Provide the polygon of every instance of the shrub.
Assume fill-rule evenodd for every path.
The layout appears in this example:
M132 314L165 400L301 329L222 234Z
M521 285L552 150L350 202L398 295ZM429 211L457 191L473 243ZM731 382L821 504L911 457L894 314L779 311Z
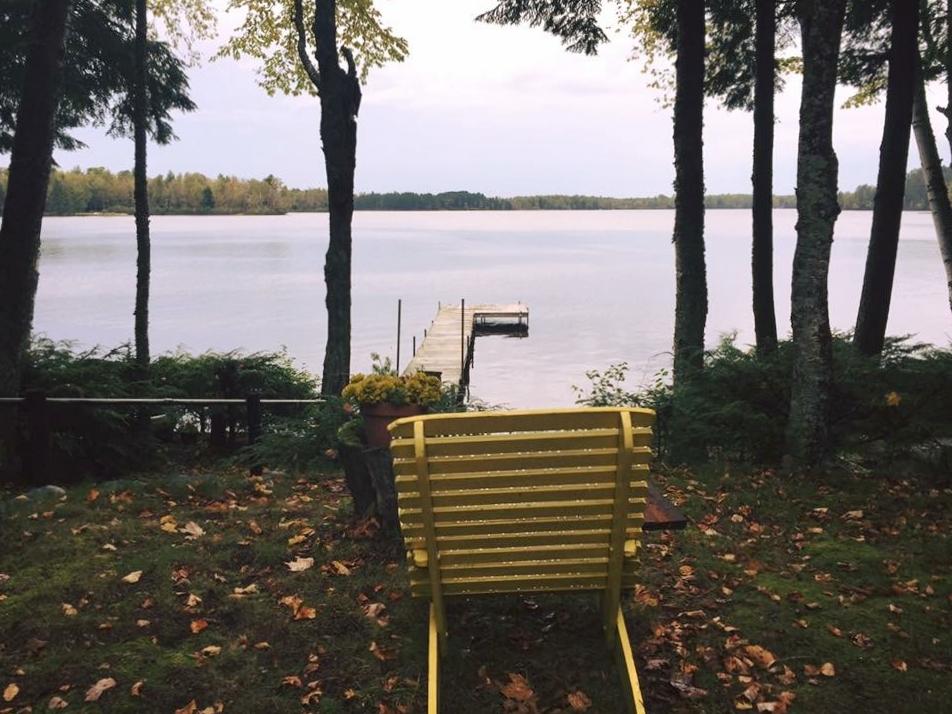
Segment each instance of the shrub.
M39 338L31 346L22 379L22 390L41 390L52 397L178 397L239 398L255 392L266 398L315 398L316 380L296 367L285 353L206 353L195 356L182 352L157 357L146 371L136 364L128 344L109 351L97 348L78 352L71 343ZM162 440L168 440L175 432L204 434L214 421L231 431L231 441L244 424L244 409L223 407L209 408L162 405L158 407L58 404L49 406L52 434L50 477L54 480L67 483L87 476L105 478L150 466L163 455ZM282 406L265 410L266 423L303 411L300 407Z
M590 383L587 391L576 388L578 403L589 405L632 405L652 407L658 412L658 446L661 457L694 460L722 454L731 458L759 463L777 463L783 454L793 359L792 341L782 341L776 353L767 357L735 345L736 335L729 335L705 356L705 369L694 379L673 392L664 372L659 374L651 385L630 392L624 385L628 367L623 363L586 373ZM889 338L880 360L859 355L846 335L834 336L834 379L831 405L832 447L839 451L863 449L875 444L890 457L918 445L952 437L952 351L909 342L908 338Z

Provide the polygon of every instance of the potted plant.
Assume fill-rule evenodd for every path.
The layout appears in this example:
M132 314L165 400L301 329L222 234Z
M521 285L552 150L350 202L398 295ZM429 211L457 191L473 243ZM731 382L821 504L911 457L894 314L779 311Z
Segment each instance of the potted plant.
M389 446L390 438L386 425L398 418L425 413L430 406L440 401L442 395L440 379L421 373L399 376L390 371L380 370L370 374L355 374L342 392L342 397L357 402L363 420L367 446L384 448Z

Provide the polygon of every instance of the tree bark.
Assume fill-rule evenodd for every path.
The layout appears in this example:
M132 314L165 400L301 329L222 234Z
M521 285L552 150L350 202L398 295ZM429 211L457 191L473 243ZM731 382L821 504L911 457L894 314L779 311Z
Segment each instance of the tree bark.
M828 273L835 221L840 210L837 198L838 161L831 142L839 50L846 0L803 0L799 8L803 54L803 72L798 149L797 184L797 242L793 266L791 316L794 350L790 413L787 429L787 447L797 463L804 466L817 466L829 449L829 411L832 380L832 345L828 309Z
M921 72L917 72L912 122L923 172L926 182L927 195L941 255L945 269L949 299L949 307L952 311L952 210L934 135L930 121L924 83Z
M135 23L135 72L133 97L134 149L134 191L137 261L136 289L134 319L135 353L136 361L141 368L147 368L150 361L149 334L149 305L151 257L149 203L147 173L147 115L148 111L147 80L147 11L146 0L136 0Z
M950 166L952 166L952 0L947 0L945 61L947 101L945 114L947 121L945 133L950 149Z
M707 294L704 237L703 123L705 27L705 10L703 0L681 0L677 6L677 23L678 27L673 139L675 158L675 221L673 239L676 257L676 304L674 338L673 382L676 387L702 368L703 362L704 334L707 312Z
M895 268L904 198L918 50L917 44L919 3L905 0L895 0L891 3L892 27L884 125L880 151L877 185L874 201L871 232L863 284L854 337L854 345L860 353L870 356L881 354L884 344Z
M754 84L754 151L753 172L750 178L753 185L753 247L751 251L751 271L753 278L754 333L757 339L757 352L765 356L777 351L777 321L773 291L773 149L774 127L774 85L776 70L775 52L777 25L777 13L776 0L757 0L757 27L754 39L755 51Z
M753 224L752 267L753 308L757 351L762 355L772 354L778 348L773 285L772 175L773 171L775 66L776 0L757 0L755 42L754 133L752 184L753 199L752 214Z
M61 93L66 34L70 0L38 0L35 4L23 85L18 111L8 177L8 184L0 233L0 396L15 396L19 389L23 357L29 344L38 278L37 265L40 248L40 235L50 173L55 134L54 123Z
M327 177L329 214L329 241L325 259L326 304L328 324L321 390L324 395L338 395L350 379L352 217L354 208L354 176L356 161L357 118L361 96L361 90L352 55L347 48L340 48L348 66L345 71L341 66L337 48L336 1L317 1L314 27L320 83L321 119L320 129Z

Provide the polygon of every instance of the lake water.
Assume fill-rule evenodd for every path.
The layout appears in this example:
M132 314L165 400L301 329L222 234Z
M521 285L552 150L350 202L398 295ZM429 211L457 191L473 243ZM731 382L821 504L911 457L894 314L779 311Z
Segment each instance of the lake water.
M487 402L518 407L573 404L572 384L585 384L585 370L629 361L633 384L648 380L656 370L669 364L674 312L674 256L671 238L673 211L359 212L354 218L353 369L368 369L371 351L395 356L397 298L403 298L402 361L409 359L412 334L421 339L440 302L497 303L523 302L531 308L529 338L478 337L471 392ZM325 333L323 258L328 234L325 214L295 214L284 216L155 217L152 222L153 257L151 323L152 350L274 350L283 346L303 367L320 374ZM111 347L132 339L135 268L135 228L132 217L45 218L34 330L53 338ZM947 346L952 335L943 270L929 213L905 213L888 332L913 333L921 340ZM708 210L706 231L709 287L708 344L735 330L743 344L753 342L749 270L750 213L742 210ZM837 223L830 279L831 320L835 328L850 329L855 320L871 219L870 212L843 212ZM779 331L789 333L789 297L796 211L775 211L775 278Z

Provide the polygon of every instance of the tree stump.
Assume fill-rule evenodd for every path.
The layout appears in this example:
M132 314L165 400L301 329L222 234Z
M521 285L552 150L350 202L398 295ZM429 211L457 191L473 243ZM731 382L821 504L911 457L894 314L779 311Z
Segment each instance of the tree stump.
M341 444L338 450L338 455L342 465L347 486L353 499L355 516L362 518L376 502L375 490L368 467L363 455L363 448Z
M383 530L394 531L398 530L397 499L393 466L393 460L389 448L365 448L362 453L375 492L377 512Z

